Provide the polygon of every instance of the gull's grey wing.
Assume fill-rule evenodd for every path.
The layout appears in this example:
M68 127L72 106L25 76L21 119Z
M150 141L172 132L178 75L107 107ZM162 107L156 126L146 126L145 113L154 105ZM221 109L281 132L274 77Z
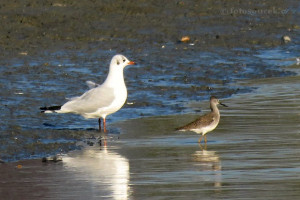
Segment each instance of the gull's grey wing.
M87 86L88 84L89 89L92 89L99 86L100 85L92 81L86 81Z
M90 90L91 89L95 88L99 86L100 86L100 85L92 81L86 81L86 83ZM80 97L78 96L75 97L65 98L70 101L72 100L74 100Z
M115 98L114 91L114 89L112 88L101 85L95 88L89 90L79 97L76 98L76 97L69 101L64 104L61 109L62 112L71 112L80 114L87 113L91 113L96 111L100 108L107 107L112 103Z

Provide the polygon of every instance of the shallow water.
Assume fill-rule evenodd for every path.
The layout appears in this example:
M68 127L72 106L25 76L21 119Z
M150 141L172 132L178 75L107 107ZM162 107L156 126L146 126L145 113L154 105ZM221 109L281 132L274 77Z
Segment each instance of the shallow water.
M208 145L199 147L197 143L198 135L191 133L174 132L173 128L193 119L196 115L175 115L128 120L114 125L122 130L120 136L111 135L106 148L95 143L93 147L86 147L82 150L65 155L61 163L55 163L43 164L40 160L29 162L21 162L23 169L15 169L16 164L2 164L1 171L1 190L5 197L18 197L22 192L22 197L37 199L41 198L54 199L86 198L93 199L101 198L114 199L180 199L185 198L192 199L200 197L211 199L295 199L299 197L300 163L299 154L300 150L299 141L299 94L292 93L298 89L299 76L291 78L273 78L246 83L256 87L261 86L256 92L236 96L223 100L231 107L221 110L222 116L220 126L213 132L208 134ZM197 105L207 109L207 102L202 101ZM14 172L9 176L6 170ZM196 102L188 106L197 106ZM92 137L91 141L96 142Z
M122 121L114 125L121 129L121 134L109 134L107 140L107 146L103 146L104 142L102 137L102 145L97 144L98 139L92 138L87 142L81 142L85 147L81 150L74 151L63 156L63 162L53 163L43 163L39 160L4 164L0 168L2 176L0 186L5 197L17 197L23 191L27 191L21 196L26 198L69 199L80 198L97 199L101 198L110 199L193 199L198 198L213 199L297 199L300 195L299 189L300 181L300 160L299 103L300 97L299 93L295 93L299 86L299 76L263 79L252 81L246 81L242 83L260 88L254 92L243 94L238 94L223 101L231 107L221 109L221 121L217 129L207 135L208 139L207 145L197 143L199 135L174 131L174 127L196 118L195 114L174 115L151 117ZM188 106L199 106L208 109L208 102L193 103ZM5 189L13 187L18 192L4 193ZM299 65L288 68L295 72L299 72ZM13 175L7 175L9 171L14 171ZM20 169L16 168L17 164L22 165Z
M0 129L2 133L1 142L1 159L8 161L40 157L53 153L66 152L70 149L77 149L76 142L86 138L97 136L97 120L85 120L81 117L76 115L62 115L56 114L46 115L39 112L39 106L59 105L65 102L67 98L79 95L87 89L84 81L89 80L101 83L105 77L109 60L100 66L104 69L99 69L100 62L95 54L90 55L86 53L76 51L72 52L51 53L47 58L26 57L22 60L18 59L9 61L9 67L2 66L0 86L2 87L1 94L2 111L0 115L2 119ZM139 65L124 70L128 89L128 102L121 110L107 118L110 132L118 134L123 131L110 124L119 121L150 116L170 115L199 112L207 106L190 106L191 103L202 101L206 102L210 95L215 95L223 99L233 95L255 91L260 85L241 84L242 80L278 77L295 76L295 71L284 68L296 62L297 51L293 51L294 45L289 46L290 50L282 49L264 49L257 51L250 51L246 49L240 49L229 52L213 51L208 54L202 51L198 58L193 46L187 48L187 53L180 58L169 63L164 56L174 57L176 45L169 50L152 48L153 54L161 50L161 57L151 64L146 61L138 61ZM245 56L231 57L238 52L247 52ZM115 53L110 51L109 56ZM72 60L76 55L76 60ZM86 61L87 56L90 60ZM102 53L98 51L97 55Z

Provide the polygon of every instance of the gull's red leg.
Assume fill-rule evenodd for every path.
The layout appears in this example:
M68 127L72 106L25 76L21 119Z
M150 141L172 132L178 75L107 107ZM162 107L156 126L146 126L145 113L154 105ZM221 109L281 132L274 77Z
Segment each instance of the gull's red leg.
M103 121L104 133L106 133L106 119L104 117Z
M101 133L101 118L98 119L99 126L99 130Z

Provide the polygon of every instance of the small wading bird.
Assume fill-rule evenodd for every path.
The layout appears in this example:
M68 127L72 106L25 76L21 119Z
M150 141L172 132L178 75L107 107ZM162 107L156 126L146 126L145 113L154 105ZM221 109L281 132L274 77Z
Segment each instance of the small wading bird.
M217 126L220 120L220 114L219 110L217 106L219 104L223 106L228 107L227 105L221 103L216 97L212 96L210 99L210 104L211 112L199 117L199 118L192 122L184 126L177 128L176 129L176 130L181 131L192 131L197 133L198 134L202 134L198 141L200 145L203 135L205 138L205 143L207 143L206 133L207 133L215 129Z
M128 60L125 56L121 55L115 55L112 59L110 64L108 76L107 77L103 84L99 85L91 81L86 81L90 89L80 96L71 99L63 105L59 106L41 107L42 112L47 113L70 113L79 114L86 118L99 118L99 131L101 131L101 118L103 118L103 129L106 133L106 117L111 114L119 110L124 104L127 98L127 89L124 80L123 73L123 69L128 65L133 65L136 63Z

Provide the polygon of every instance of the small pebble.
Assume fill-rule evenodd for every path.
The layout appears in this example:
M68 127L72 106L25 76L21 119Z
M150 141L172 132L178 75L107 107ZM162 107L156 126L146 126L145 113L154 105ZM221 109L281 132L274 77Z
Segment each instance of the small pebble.
M190 37L188 36L183 36L180 41L186 43L190 42Z
M28 52L20 52L19 55L24 55L24 56L28 55Z
M287 43L291 42L291 38L288 36L286 35L282 37L282 41L285 43Z

